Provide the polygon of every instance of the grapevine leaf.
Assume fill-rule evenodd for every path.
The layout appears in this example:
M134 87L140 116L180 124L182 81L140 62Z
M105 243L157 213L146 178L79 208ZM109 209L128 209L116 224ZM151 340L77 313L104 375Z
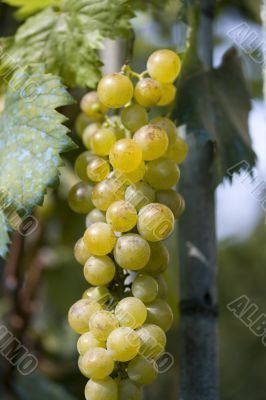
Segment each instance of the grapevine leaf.
M51 6L58 5L63 1L61 0L10 0L2 0L2 3L3 2L10 5L10 6L19 7L18 11L16 13L16 17L22 19L27 17L45 8Z
M65 84L71 87L76 85L94 87L101 76L100 67L102 65L96 52L103 47L103 41L105 37L115 38L128 35L130 24L129 20L134 16L129 6L130 0L74 0L65 0L59 9L51 7L44 10L30 18L18 29L13 42L7 46L2 40L2 53L0 69L1 76L5 76L5 71L15 70L18 65L25 65L35 63L44 63L47 71L62 77ZM7 47L5 52L3 45Z
M35 205L41 204L47 187L52 187L57 184L59 175L59 168L62 164L60 153L69 150L75 146L67 134L68 128L61 124L67 119L55 109L72 103L73 99L62 85L58 77L44 73L43 68L39 66L29 66L16 71L9 83L8 90L5 96L5 106L0 118L0 191L5 204L11 204L13 209L21 215L25 215L30 212ZM2 216L1 225L0 254L5 252L6 232L7 230Z
M0 206L0 257L4 258L7 252L9 240L8 231L8 226L5 215L4 214L1 208L1 203Z

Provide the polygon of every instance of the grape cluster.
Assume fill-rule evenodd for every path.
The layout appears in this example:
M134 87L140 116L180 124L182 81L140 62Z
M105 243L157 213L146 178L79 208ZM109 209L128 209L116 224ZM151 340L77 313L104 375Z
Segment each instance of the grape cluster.
M104 76L99 83L97 92L91 92L84 96L81 102L82 113L77 119L77 129L87 150L78 157L75 164L75 170L81 181L69 191L69 205L75 212L87 214L85 234L75 245L74 254L77 261L84 266L84 276L90 286L83 295L82 299L76 302L69 311L69 324L80 337L78 341L79 369L89 379L84 394L87 400L141 400L141 387L154 381L158 373L158 360L164 351L166 340L165 332L170 329L173 319L173 313L167 302L167 286L163 274L169 263L169 252L162 242L173 231L175 218L181 216L185 206L183 197L171 188L179 182L180 174L179 165L187 156L187 143L178 136L175 123L163 115L149 119L150 108L157 106L166 106L173 103L176 93L174 82L180 71L181 64L178 55L170 50L164 49L154 52L148 59L147 70L141 74L132 71L129 66L123 67L121 72ZM111 115L112 109L120 109L117 114Z

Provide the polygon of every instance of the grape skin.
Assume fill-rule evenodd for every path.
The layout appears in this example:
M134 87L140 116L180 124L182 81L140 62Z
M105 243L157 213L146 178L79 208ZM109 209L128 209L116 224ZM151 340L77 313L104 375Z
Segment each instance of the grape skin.
M134 358L138 354L140 347L140 340L138 334L132 329L128 327L120 327L111 332L112 333L108 336L107 343L107 348L113 356L114 360L124 362L129 361Z
M97 222L88 227L86 231L83 238L86 247L90 253L96 256L103 256L111 252L115 246L116 240L115 234L109 225L105 223L101 222Z
M137 276L134 280L132 284L132 291L133 295L141 300L145 303L148 303L152 301L157 297L158 293L158 284L156 280L152 276L145 274L140 273Z
M114 144L110 151L109 155L109 159L111 164L113 168L125 173L128 173L133 171L139 167L142 161L142 151L138 144L131 139L121 139Z
M87 228L91 225L96 222L106 222L106 220L105 213L104 213L96 208L93 209L93 210L89 212L86 218L86 226Z
M87 171L87 167L90 162L96 158L96 156L92 153L90 151L86 151L82 153L77 157L74 168L75 170L75 172L80 179L85 182L90 182L90 179L88 178Z
M115 270L116 272L115 266L111 258L105 255L103 256L91 256L85 264L84 269L84 275L87 282L95 286L99 286L97 285L103 286L109 284L113 279L115 275Z
M143 385L148 385L152 383L153 383L157 376L157 370L155 362L141 356L138 356L132 360L128 365L127 370L128 375L130 379L138 384Z
M104 310L100 310L92 315L91 320L90 318L89 324L90 330L95 337L100 341L106 341L108 336L113 330L118 328L119 326L119 322L117 318L111 312Z
M74 249L74 254L76 261L80 263L83 266L91 255L86 248L82 237L76 243Z
M102 128L98 130L91 136L90 141L90 146L96 155L101 156L106 156L108 155L111 148L116 141L116 137L115 132L113 128Z
M185 202L183 197L173 189L169 189L167 190L160 190L156 192L156 201L165 205L170 208L173 213L173 214L176 219L180 217L184 211L185 209Z
M105 379L99 380L89 380L85 388L85 396L86 400L118 400L118 387L116 381L114 380L110 377L106 377Z
M147 317L147 310L144 304L140 299L132 297L126 297L118 303L115 309L115 315L121 326L125 326L134 329L138 328L143 325Z
M160 106L166 106L170 104L175 100L176 94L176 88L173 84L169 83L161 83L162 93L161 99L160 100L157 105Z
M141 400L142 396L142 391L138 384L129 379L124 379L119 382L118 387L119 399L122 400Z
M140 164L137 168L130 172L126 173L122 173L121 171L115 170L114 172L117 179L123 183L123 185L127 185L128 186L132 184L132 183L136 183L142 180L145 174L146 170L145 162L143 161L142 160Z
M86 214L92 210L93 206L91 198L92 192L92 186L88 185L88 184L83 182L79 182L71 188L71 189L68 196L68 200L70 208L77 213Z
M81 100L80 107L81 105L81 110L90 118L95 120L100 119L102 119L103 115L107 110L107 109L99 100L98 95L96 91L94 91L87 93Z
M146 125L141 128L134 134L133 139L139 146L142 150L143 158L145 161L149 161L154 160L159 158L165 154L168 147L168 136L166 132L161 128L159 126L150 124L151 125Z
M170 147L169 148L166 155L167 155L167 157L174 161L178 164L180 164L186 159L188 152L188 146L186 142L182 139L181 138L177 138L175 143Z
M125 234L118 239L114 250L114 256L116 261L119 266L125 269L132 270L139 270L145 267L149 260L150 256L150 248L148 242L141 237L140 235L136 234Z
M94 336L91 332L87 332L82 335L81 335L79 339L78 338L77 347L78 351L81 356L83 355L89 350L96 347L100 347L105 348L105 342L97 339Z
M69 324L74 331L79 334L82 334L89 331L89 320L93 313L97 311L102 309L101 305L89 299L84 299L77 301L70 309L68 314L68 318Z
M126 232L132 229L136 225L137 221L137 213L134 207L128 202L123 201L119 201L111 204L106 213L106 218L107 222L111 225L113 230L119 232Z
M112 372L114 368L114 361L110 353L105 349L101 347L97 347L90 349L82 356L81 355L80 365L82 373L88 378L97 379L101 380L109 376Z
M99 82L97 90L100 101L107 107L112 108L119 108L125 106L132 99L133 95L133 85L130 79L126 76L119 73L115 73L104 76Z
M174 161L169 159L163 156L162 158L148 162L146 168L145 180L153 187L156 189L162 189L166 190L171 188L177 184L180 178L180 171L178 167Z
M123 184L117 179L111 178L113 179L106 179L96 184L92 191L92 195L91 196L93 205L97 208L102 211L106 211L111 204L116 201L124 199L125 189Z
M161 299L157 299L153 302L148 304L147 306L148 314L147 319L147 323L154 324L155 324L162 328L165 332L169 330L172 325L173 321L173 313L171 308L167 302L165 300Z
M157 324L149 323L147 322L144 326L137 331L141 341L141 345L139 353L142 355L140 356L150 359L158 358L159 356L164 350L166 343L166 336L163 329Z
M90 299L102 305L103 305L108 302L111 298L111 295L107 287L99 286L97 287L92 287L86 290L83 294L82 298L85 299Z
M170 258L168 249L167 248L162 242L149 242L151 253L149 262L148 262L143 271L144 271L148 273L156 275L161 273L165 271L168 267Z
M162 96L162 91L161 84L157 81L150 78L145 78L140 80L137 84L135 88L134 95L134 97L138 104L144 107L148 108L156 106Z
M176 79L180 72L181 66L181 62L179 57L176 53L171 50L167 49L162 49L152 53L149 58L147 62L147 69L151 77L163 83L172 83Z
M99 182L103 180L107 177L110 172L110 167L108 162L102 158L96 158L89 162L86 169L87 174L88 178L94 182Z
M144 125L148 124L148 114L144 107L141 106L137 104L133 104L129 106L125 108L124 108L121 114L121 120L125 127L131 131L131 132L135 132L136 131Z
M155 191L148 183L144 182L138 182L138 183L131 185L126 189L125 196L125 200L132 204L138 212L143 206L147 205L155 201Z
M85 129L82 136L82 140L84 145L87 149L91 149L91 137L101 128L101 124L97 122L96 122L88 125Z
M161 128L162 129L166 132L168 136L169 146L173 145L176 141L177 137L177 131L176 126L173 121L172 121L168 118L158 116L160 117L156 117L151 120L151 124L153 124Z

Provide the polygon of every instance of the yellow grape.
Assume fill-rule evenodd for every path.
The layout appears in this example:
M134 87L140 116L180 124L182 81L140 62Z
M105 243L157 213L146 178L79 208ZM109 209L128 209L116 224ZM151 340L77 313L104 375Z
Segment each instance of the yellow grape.
M132 184L132 183L136 183L143 179L144 175L145 175L146 169L145 163L146 162L142 161L138 168L130 172L126 173L120 172L122 171L115 170L115 175L123 184L128 186Z
M91 332L87 332L80 336L77 343L77 348L80 355L82 356L89 350L96 347L100 347L104 348L105 346L105 342L97 339L95 337Z
M131 288L133 296L136 297L141 300L145 303L148 303L152 301L157 297L158 293L158 283L155 278L149 275L141 273L137 275L132 284L132 288Z
M170 208L173 213L175 218L179 218L181 216L185 209L185 201L183 197L173 189L170 189L166 190L160 190L156 192L156 200L158 203L162 203L165 205Z
M106 377L105 379L99 380L89 380L85 388L85 396L86 400L118 400L118 387L116 381L110 377Z
M129 106L125 108L124 108L121 114L121 120L124 126L132 132L134 132L140 128L148 123L148 114L145 108L137 104L133 104Z
M176 53L171 50L167 49L162 49L152 53L149 58L147 62L147 69L149 74L152 78L157 80L163 83L170 83L174 81L180 73L181 65L181 61L179 57Z
M132 229L136 225L137 221L137 213L134 207L129 202L123 201L118 201L111 204L106 213L106 218L107 222L111 225L113 230L119 232L126 232Z
M102 128L98 130L91 136L90 143L91 148L94 152L96 154L100 156L106 156L108 155L111 148L116 141L116 137L115 132L113 128Z
M141 341L141 347L139 352L142 356L150 359L158 357L164 350L166 343L166 337L165 333L161 327L154 323L147 323L141 328L137 332ZM161 301L168 304L162 300Z
M145 267L149 260L150 256L150 248L148 242L141 237L140 235L136 234L125 234L118 239L114 250L114 256L116 261L119 266L125 269L132 270L139 270Z
M158 126L150 124L151 125L146 125L141 128L134 134L133 139L139 146L142 150L142 154L145 161L154 160L164 155L168 147L168 136L166 132Z
M151 124L154 124L162 129L166 132L168 136L169 146L170 146L175 143L177 136L177 131L176 126L173 121L172 122L169 118L158 116L160 117L156 117L151 120Z
M147 318L147 323L152 324L158 325L160 327L165 331L168 331L172 325L173 321L173 313L171 308L167 302L165 300L157 298L154 302L147 304L148 315Z
M94 255L99 256L103 256L111 252L114 247L116 242L116 238L114 233L112 229L108 224L101 222L97 222L88 227L83 237L85 245L89 252Z
M149 243L151 252L150 259L145 268L144 267L145 272L150 273L156 275L161 273L165 271L168 267L170 258L169 253L167 248L163 243L159 242L151 242Z
M153 79L149 78L144 78L139 81L136 86L134 92L134 97L138 104L144 107L150 108L156 106L162 96L162 91L161 84L157 81Z
M93 209L93 210L89 212L86 218L86 226L87 228L91 225L96 222L106 222L106 220L105 213L101 211L96 208Z
M94 91L87 93L81 100L80 107L81 105L81 110L90 118L95 120L102 119L104 114L107 110L107 107L102 104L99 100L98 95L96 91Z
M162 204L158 203L151 203L142 208L139 213L137 226L139 232L143 238L149 241L154 242L160 241L166 239L173 230L174 228L174 216L171 210L166 206Z
M91 255L87 249L84 243L83 238L80 238L76 243L74 249L74 256L77 262L83 265L85 264L88 259Z
M87 171L87 175L91 181L95 182L99 182L103 180L107 177L110 172L110 166L108 162L102 158L95 158L91 161L88 163L86 171Z
M92 188L93 187L88 184L83 182L79 182L73 186L69 192L68 198L68 202L71 209L77 213L85 214L89 212L93 209L93 206L91 198L92 194Z
M91 122L89 118L83 113L80 113L76 119L75 124L75 130L78 135L78 136L82 137L85 129L89 124Z
M95 337L99 340L102 341L106 341L108 336L113 330L118 328L119 326L119 322L112 312L104 310L102 310L93 314L90 320L89 324L90 330Z
M84 292L82 298L85 299L90 299L95 301L102 305L106 304L107 303L111 300L111 295L107 287L99 286L97 287L91 287Z
M138 182L126 188L125 196L125 200L131 203L135 208L138 211L143 207L148 204L155 201L155 191L148 183L144 182Z
M176 94L176 86L171 83L161 83L162 91L162 96L159 102L158 101L158 106L166 106L170 104L175 100Z
M78 334L82 334L89 331L89 320L93 314L95 312L102 309L101 305L92 300L88 299L84 299L77 301L70 309L68 315L68 319L70 327Z
M158 373L158 369L155 362L152 360L148 360L148 359L141 356L137 356L137 357L130 361L128 365L127 370L128 377L139 385L148 385L152 383L153 383L156 378Z
M81 180L87 182L91 182L87 174L87 167L90 162L96 158L96 156L92 153L90 151L86 151L84 152L83 152L77 157L74 168L76 173Z
M129 361L134 358L138 354L140 347L140 339L137 333L132 329L128 327L121 327L112 331L107 340L107 348L111 353L114 359L114 360L124 362Z
M144 323L147 317L147 311L146 307L143 302L139 299L134 297L126 297L120 301L117 305L115 309L115 315L121 326L126 326L135 329L141 327Z
M146 170L145 179L150 185L157 189L169 189L177 184L180 178L180 171L178 167L174 161L164 157L148 162L146 166Z
M118 388L119 399L122 400L141 400L142 398L142 391L138 384L129 379L123 379L119 381Z
M186 142L181 138L177 137L176 142L170 147L169 148L166 155L167 155L167 157L174 161L178 164L180 164L186 159L188 152L188 146Z
M101 128L101 124L96 122L88 125L85 129L83 133L82 140L84 145L87 149L91 149L91 137Z
M92 190L92 202L96 208L102 211L106 211L111 204L116 201L124 199L125 189L123 184L116 178L111 178L98 183Z
M115 275L115 271L116 271L114 263L110 257L103 255L105 256L91 256L87 261L84 267L84 275L87 282L95 286L99 286L97 285L103 286L109 284L113 279Z
M97 90L100 101L107 107L114 108L120 108L124 106L129 103L133 96L133 85L130 79L126 76L119 73L115 73L104 76L99 82Z
M90 349L81 357L79 365L82 373L88 378L101 380L109 376L112 372L114 368L114 361L110 353L105 349L101 347L96 347Z
M131 139L121 139L114 144L110 150L109 158L110 162L114 169L127 173L133 171L140 166L142 159L142 151L136 142Z

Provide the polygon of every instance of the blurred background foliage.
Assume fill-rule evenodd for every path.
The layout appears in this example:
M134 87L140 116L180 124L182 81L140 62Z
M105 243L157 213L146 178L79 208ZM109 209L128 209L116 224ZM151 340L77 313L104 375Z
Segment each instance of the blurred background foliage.
M14 233L12 252L17 253L24 278L16 277L24 290L19 293L13 290L8 271L11 265L0 261L1 288L0 311L1 321L15 327L27 347L37 355L39 362L39 368L31 377L24 377L17 375L0 355L0 388L1 400L60 400L74 400L83 399L84 379L77 369L76 335L67 327L67 312L71 304L78 299L86 288L81 268L73 258L73 246L84 230L84 217L73 213L69 208L67 202L67 194L70 187L77 179L73 171L73 161L83 146L73 131L73 138L82 147L65 156L65 166L61 172L61 185L56 191L47 194L44 205L36 210L36 217L39 222L38 229L22 243L21 237ZM266 312L265 280L266 275L265 216L263 214L255 228L244 241L236 237L219 241L219 273L218 277L220 318L220 352L221 400L265 399L266 383L264 376L266 365L265 348L258 337L254 336L248 329L227 310L226 305L234 299L244 294L259 306L261 313ZM161 1L153 1L161 7L152 7L140 11L134 21L136 36L134 48L134 68L140 70L144 68L147 55L156 48L164 46L176 48L181 54L185 49L187 28L182 18L180 3L170 0L163 9ZM178 399L178 350L179 346L178 311L178 256L177 252L178 228L167 242L171 253L171 265L166 277L169 283L169 300L175 312L175 325L168 335L168 351L172 353L176 362L169 372L161 375L155 384L146 391L145 400L164 398L168 400ZM260 29L260 0L220 0L218 4L219 13L217 18L216 51L229 47L225 28L229 20L234 24L235 16ZM242 52L244 66L254 100L260 100L262 96L262 83L261 68ZM0 4L0 32L2 36L11 34L17 28L17 22L13 17L13 13L8 6ZM28 312L26 316L17 303L26 292L29 302ZM65 110L73 127L78 107ZM77 91L73 94L79 98L81 93Z

